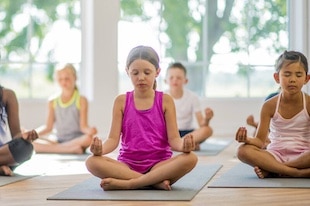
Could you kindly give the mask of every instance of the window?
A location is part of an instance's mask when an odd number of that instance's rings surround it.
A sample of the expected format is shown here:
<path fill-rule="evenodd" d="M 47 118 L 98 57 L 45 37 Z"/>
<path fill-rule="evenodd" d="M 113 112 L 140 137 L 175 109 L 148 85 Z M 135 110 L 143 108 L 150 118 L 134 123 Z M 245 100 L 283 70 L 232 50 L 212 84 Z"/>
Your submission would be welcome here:
<path fill-rule="evenodd" d="M 61 0 L 53 1 L 31 0 L 2 0 L 0 3 L 0 55 L 1 53 L 0 64 L 1 84 L 7 87 L 14 89 L 19 98 L 42 98 L 46 99 L 55 89 L 53 78 L 54 66 L 60 62 L 69 62 L 74 64 L 78 71 L 81 60 L 81 47 L 80 0 Z"/>
<path fill-rule="evenodd" d="M 164 82 L 166 68 L 172 61 L 181 61 L 188 69 L 189 82 L 187 86 L 201 96 L 214 97 L 262 97 L 278 88 L 272 77 L 274 61 L 283 50 L 288 48 L 288 35 L 287 28 L 288 20 L 286 0 L 181 0 L 177 2 L 169 0 L 120 0 L 121 10 L 121 19 L 119 23 L 119 42 L 118 55 L 120 80 L 119 84 L 120 92 L 126 91 L 131 84 L 124 70 L 124 63 L 130 49 L 139 44 L 150 45 L 157 50 L 161 58 L 162 73 L 158 80 L 158 88 L 164 90 L 168 87 Z M 81 22 L 80 18 L 81 8 L 79 0 L 61 0 L 53 1 L 31 0 L 1 0 L 0 5 L 0 84 L 15 90 L 19 98 L 36 98 L 45 99 L 54 92 L 55 88 L 53 77 L 54 66 L 60 62 L 69 62 L 74 64 L 79 72 L 81 60 Z"/>
<path fill-rule="evenodd" d="M 278 86 L 274 82 L 272 75 L 274 71 L 274 64 L 276 59 L 288 46 L 287 17 L 286 0 L 181 0 L 177 2 L 166 0 L 148 0 L 144 1 L 130 0 L 121 0 L 121 20 L 119 24 L 119 46 L 127 49 L 119 49 L 120 75 L 120 92 L 124 91 L 130 83 L 125 73 L 123 64 L 130 48 L 139 44 L 149 45 L 155 48 L 161 57 L 162 72 L 158 84 L 159 88 L 165 90 L 167 86 L 163 81 L 168 64 L 174 61 L 180 61 L 187 67 L 189 82 L 187 86 L 201 96 L 214 97 L 263 97 L 276 90 Z"/>

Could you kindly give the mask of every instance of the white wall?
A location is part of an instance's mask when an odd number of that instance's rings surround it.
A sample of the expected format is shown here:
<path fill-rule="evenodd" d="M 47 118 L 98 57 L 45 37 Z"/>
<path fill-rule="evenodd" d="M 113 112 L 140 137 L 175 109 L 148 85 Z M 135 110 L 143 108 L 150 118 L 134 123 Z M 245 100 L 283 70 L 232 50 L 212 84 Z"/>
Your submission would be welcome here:
<path fill-rule="evenodd" d="M 259 120 L 259 112 L 264 99 L 256 98 L 249 99 L 235 98 L 230 99 L 209 99 L 205 100 L 204 105 L 212 108 L 214 112 L 214 116 L 209 125 L 214 129 L 214 136 L 230 136 L 234 135 L 237 130 L 240 126 L 247 126 L 250 136 L 254 132 L 254 128 L 250 127 L 251 126 L 246 125 L 246 119 L 250 114 L 254 115 L 255 120 Z"/>
<path fill-rule="evenodd" d="M 253 114 L 258 121 L 259 115 L 259 111 L 263 100 L 254 98 L 255 99 L 245 99 L 237 98 L 235 99 L 207 99 L 204 103 L 205 106 L 210 106 L 214 111 L 214 117 L 210 123 L 214 130 L 214 136 L 228 136 L 233 135 L 236 131 L 238 127 L 242 126 L 246 126 L 246 118 L 249 114 Z M 46 112 L 47 108 L 47 104 L 41 102 L 31 101 L 20 101 L 21 119 L 22 125 L 27 128 L 31 128 L 36 127 L 45 122 Z M 99 105 L 95 104 L 97 102 L 92 102 L 90 106 L 90 114 L 89 118 L 91 123 L 96 125 L 99 129 L 100 134 L 102 137 L 106 135 L 109 130 L 111 117 L 111 111 L 110 107 L 114 98 L 108 98 L 104 99 L 105 103 L 99 103 Z M 106 109 L 100 107 L 104 104 Z M 249 131 L 252 131 L 252 128 L 248 127 Z"/>
<path fill-rule="evenodd" d="M 91 125 L 96 125 L 99 131 L 100 136 L 105 137 L 109 130 L 111 119 L 113 101 L 118 92 L 117 51 L 117 24 L 119 17 L 119 2 L 115 0 L 81 0 L 84 8 L 82 13 L 84 30 L 82 47 L 83 59 L 82 66 L 87 69 L 82 75 L 83 92 L 85 92 L 90 99 L 89 110 L 89 121 Z M 211 126 L 213 127 L 215 136 L 234 135 L 238 126 L 244 126 L 246 118 L 249 114 L 253 114 L 258 119 L 260 109 L 263 99 L 248 99 L 234 98 L 232 99 L 207 99 L 205 104 L 213 108 L 215 115 L 211 122 Z M 310 3 L 306 0 L 297 0 L 291 1 L 289 5 L 291 14 L 295 12 L 296 16 L 290 22 L 290 28 L 293 33 L 289 38 L 294 39 L 289 48 L 303 51 L 310 59 L 310 40 L 309 17 Z M 45 123 L 47 111 L 47 102 L 36 100 L 20 100 L 20 109 L 21 125 L 29 129 L 35 128 Z"/>

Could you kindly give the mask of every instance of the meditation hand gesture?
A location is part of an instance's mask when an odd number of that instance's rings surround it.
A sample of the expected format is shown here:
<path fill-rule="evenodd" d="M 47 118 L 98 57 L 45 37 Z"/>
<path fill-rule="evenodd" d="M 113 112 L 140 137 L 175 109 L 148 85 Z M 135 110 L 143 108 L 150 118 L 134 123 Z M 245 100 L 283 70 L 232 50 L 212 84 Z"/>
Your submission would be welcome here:
<path fill-rule="evenodd" d="M 195 148 L 195 144 L 193 136 L 190 134 L 188 134 L 182 138 L 183 140 L 183 152 L 189 152 L 194 150 Z"/>
<path fill-rule="evenodd" d="M 247 129 L 244 127 L 240 127 L 236 133 L 235 139 L 237 140 L 235 141 L 247 143 L 247 138 L 248 140 L 247 135 Z"/>
<path fill-rule="evenodd" d="M 212 109 L 208 107 L 205 109 L 205 117 L 208 122 L 214 115 L 214 113 Z"/>
<path fill-rule="evenodd" d="M 90 149 L 90 150 L 94 155 L 95 156 L 101 156 L 102 154 L 102 140 L 100 138 L 96 137 L 94 137 L 91 144 Z"/>
<path fill-rule="evenodd" d="M 22 133 L 22 137 L 26 140 L 31 143 L 32 142 L 38 138 L 38 135 L 36 131 L 34 130 L 30 130 L 32 131 L 27 131 Z"/>

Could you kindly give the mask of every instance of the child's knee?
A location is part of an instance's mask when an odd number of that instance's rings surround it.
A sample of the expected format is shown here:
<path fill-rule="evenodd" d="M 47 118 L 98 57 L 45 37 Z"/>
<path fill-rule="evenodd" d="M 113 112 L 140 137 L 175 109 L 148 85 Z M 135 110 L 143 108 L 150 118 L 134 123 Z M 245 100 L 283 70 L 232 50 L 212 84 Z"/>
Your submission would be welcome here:
<path fill-rule="evenodd" d="M 22 138 L 16 138 L 18 139 L 14 139 L 8 143 L 9 149 L 16 163 L 22 163 L 30 159 L 33 153 L 33 146 L 31 143 L 26 140 Z"/>
<path fill-rule="evenodd" d="M 95 170 L 98 165 L 96 164 L 98 164 L 96 160 L 97 159 L 96 156 L 90 156 L 86 159 L 85 163 L 86 167 L 89 171 L 91 171 Z"/>
<path fill-rule="evenodd" d="M 247 145 L 243 144 L 241 145 L 240 145 L 237 151 L 237 155 L 238 159 L 242 160 L 245 159 L 248 155 L 248 149 L 249 149 Z"/>
<path fill-rule="evenodd" d="M 197 164 L 198 160 L 198 159 L 197 155 L 193 152 L 191 152 L 187 154 L 187 157 L 188 161 L 187 161 L 190 166 L 193 167 Z"/>
<path fill-rule="evenodd" d="M 192 154 L 192 161 L 194 165 L 196 165 L 198 161 L 198 159 L 197 155 L 193 152 L 191 152 Z"/>

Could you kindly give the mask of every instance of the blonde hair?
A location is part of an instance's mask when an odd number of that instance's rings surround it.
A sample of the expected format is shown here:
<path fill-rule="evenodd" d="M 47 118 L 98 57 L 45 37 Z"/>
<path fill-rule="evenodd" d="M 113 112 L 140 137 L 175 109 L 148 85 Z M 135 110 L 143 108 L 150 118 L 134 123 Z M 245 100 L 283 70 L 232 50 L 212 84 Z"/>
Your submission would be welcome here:
<path fill-rule="evenodd" d="M 66 70 L 67 71 L 71 72 L 71 73 L 77 81 L 77 73 L 75 67 L 74 68 L 73 64 L 69 63 L 64 63 L 66 64 L 59 64 L 56 66 L 55 73 L 55 77 L 57 77 L 59 73 Z M 75 89 L 78 90 L 76 83 L 75 85 Z"/>

